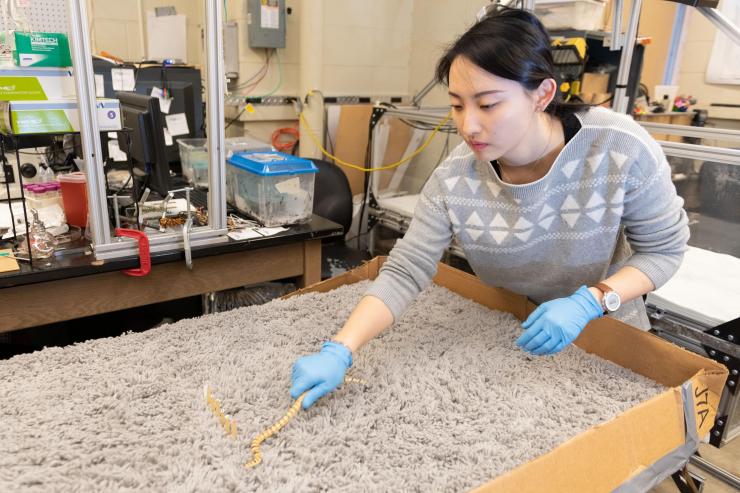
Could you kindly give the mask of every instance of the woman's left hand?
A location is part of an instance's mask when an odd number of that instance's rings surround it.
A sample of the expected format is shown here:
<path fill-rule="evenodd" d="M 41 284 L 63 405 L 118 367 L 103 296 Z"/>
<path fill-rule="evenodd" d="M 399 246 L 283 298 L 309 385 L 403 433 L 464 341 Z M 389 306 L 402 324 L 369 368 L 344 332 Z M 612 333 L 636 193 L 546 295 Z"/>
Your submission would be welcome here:
<path fill-rule="evenodd" d="M 588 322 L 603 315 L 602 307 L 585 286 L 581 286 L 574 294 L 568 297 L 555 299 L 541 304 L 525 321 L 522 326 L 526 331 L 517 339 L 516 344 L 532 354 L 541 355 L 555 354 L 576 339 Z"/>

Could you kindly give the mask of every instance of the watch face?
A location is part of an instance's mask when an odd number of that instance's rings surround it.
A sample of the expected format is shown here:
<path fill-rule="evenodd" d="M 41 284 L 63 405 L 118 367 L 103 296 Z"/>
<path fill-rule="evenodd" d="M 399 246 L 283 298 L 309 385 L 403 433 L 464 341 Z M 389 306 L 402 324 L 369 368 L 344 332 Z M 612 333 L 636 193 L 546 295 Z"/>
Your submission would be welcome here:
<path fill-rule="evenodd" d="M 621 304 L 620 296 L 615 292 L 610 292 L 605 294 L 604 300 L 606 308 L 611 312 L 618 310 Z"/>

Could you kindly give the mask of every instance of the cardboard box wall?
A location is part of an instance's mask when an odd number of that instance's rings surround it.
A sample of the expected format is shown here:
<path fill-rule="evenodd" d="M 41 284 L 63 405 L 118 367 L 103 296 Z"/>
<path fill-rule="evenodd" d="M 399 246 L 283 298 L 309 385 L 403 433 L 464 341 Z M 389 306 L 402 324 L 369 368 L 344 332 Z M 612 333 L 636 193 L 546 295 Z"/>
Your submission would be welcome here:
<path fill-rule="evenodd" d="M 697 437 L 704 438 L 713 426 L 720 398 L 728 372 L 723 365 L 683 349 L 655 336 L 611 318 L 606 317 L 591 322 L 574 343 L 581 348 L 669 387 L 665 392 L 630 409 L 610 421 L 589 429 L 545 454 L 476 488 L 475 493 L 493 492 L 538 493 L 610 492 L 626 484 L 654 474 L 662 474 L 661 479 L 675 471 L 660 471 L 657 462 L 684 446 L 691 431 L 686 429 L 686 423 L 695 423 Z M 536 307 L 526 297 L 486 285 L 476 277 L 440 263 L 434 282 L 458 294 L 490 308 L 511 313 L 523 321 Z M 386 257 L 377 257 L 364 265 L 331 279 L 309 286 L 288 296 L 293 296 L 308 292 L 326 292 L 344 285 L 376 278 Z M 691 389 L 695 397 L 685 401 L 681 386 Z M 692 409 L 693 416 L 684 416 L 684 408 Z"/>

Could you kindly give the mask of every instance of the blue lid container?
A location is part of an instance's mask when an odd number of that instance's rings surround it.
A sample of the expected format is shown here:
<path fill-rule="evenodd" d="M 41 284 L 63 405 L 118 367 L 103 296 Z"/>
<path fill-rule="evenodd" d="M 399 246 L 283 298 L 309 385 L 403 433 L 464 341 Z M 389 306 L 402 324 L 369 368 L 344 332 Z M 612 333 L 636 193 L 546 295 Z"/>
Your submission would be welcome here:
<path fill-rule="evenodd" d="M 291 175 L 295 174 L 316 173 L 319 169 L 309 160 L 283 153 L 274 151 L 270 152 L 260 151 L 247 151 L 235 153 L 226 161 L 232 166 L 263 176 Z"/>

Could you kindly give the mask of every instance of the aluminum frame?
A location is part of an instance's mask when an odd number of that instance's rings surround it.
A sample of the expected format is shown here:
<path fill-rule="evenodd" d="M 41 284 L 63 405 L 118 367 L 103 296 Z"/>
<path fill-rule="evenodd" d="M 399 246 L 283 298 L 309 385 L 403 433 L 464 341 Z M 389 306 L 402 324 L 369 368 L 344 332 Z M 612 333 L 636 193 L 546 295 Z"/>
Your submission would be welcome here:
<path fill-rule="evenodd" d="M 661 141 L 657 141 L 661 146 L 666 156 L 680 157 L 699 160 L 718 162 L 733 165 L 740 165 L 740 150 L 677 142 Z"/>
<path fill-rule="evenodd" d="M 612 31 L 609 49 L 612 51 L 619 51 L 623 45 L 621 27 L 623 7 L 623 0 L 614 0 L 612 4 Z"/>
<path fill-rule="evenodd" d="M 687 137 L 691 137 L 705 139 L 713 139 L 725 141 L 740 142 L 740 131 L 736 130 L 717 128 L 699 127 L 684 125 L 680 125 L 639 121 L 641 126 L 650 132 Z"/>
<path fill-rule="evenodd" d="M 637 36 L 637 29 L 641 12 L 642 0 L 633 0 L 632 9 L 628 26 L 622 46 L 620 61 L 616 84 L 616 88 L 613 101 L 614 110 L 620 113 L 627 113 L 629 104 L 629 97 L 627 94 L 627 87 L 631 68 L 634 49 Z M 618 33 L 615 37 L 620 37 L 622 33 Z M 613 40 L 616 34 L 613 33 Z M 615 10 L 618 5 L 615 4 Z"/>
<path fill-rule="evenodd" d="M 394 211 L 388 210 L 373 204 L 373 182 L 375 173 L 371 173 L 366 208 L 367 221 L 360 222 L 367 224 L 371 217 L 378 224 L 400 234 L 405 234 L 412 218 Z M 411 119 L 435 125 L 440 123 L 449 113 L 449 107 L 433 107 L 419 108 L 412 106 L 404 106 L 393 108 L 387 108 L 380 118 L 390 117 Z M 367 247 L 373 255 L 376 241 L 374 228 L 367 228 L 368 243 Z M 465 254 L 457 244 L 451 244 L 446 251 L 465 260 Z M 369 146 L 371 150 L 370 162 L 373 162 L 372 155 L 372 142 Z M 376 124 L 371 135 L 371 140 L 375 135 Z"/>
<path fill-rule="evenodd" d="M 82 145 L 86 168 L 90 224 L 93 234 L 93 251 L 97 259 L 112 259 L 138 255 L 138 243 L 130 239 L 111 237 L 104 176 L 100 138 L 95 111 L 95 95 L 89 36 L 86 26 L 88 20 L 86 2 L 74 2 L 70 4 L 70 36 L 78 103 L 80 111 Z M 224 100 L 223 33 L 221 27 L 223 23 L 223 4 L 218 0 L 207 0 L 204 5 L 206 10 L 206 69 L 208 92 L 208 106 L 207 110 L 209 159 L 209 225 L 195 229 L 189 236 L 191 246 L 203 246 L 227 242 L 224 143 Z M 182 233 L 154 233 L 149 236 L 152 252 L 180 251 L 184 248 L 185 240 Z"/>
<path fill-rule="evenodd" d="M 666 156 L 681 157 L 700 160 L 708 160 L 733 165 L 740 165 L 740 150 L 679 142 L 658 141 Z M 627 43 L 626 48 L 622 53 L 614 102 L 616 111 L 627 113 L 628 98 L 626 94 L 626 83 L 632 59 L 632 49 L 634 45 L 637 23 L 642 0 L 635 0 L 635 7 L 631 13 L 630 24 L 627 35 Z M 736 142 L 740 142 L 740 131 L 736 131 L 727 129 L 707 128 L 645 122 L 639 122 L 645 129 L 653 132 L 680 136 Z M 740 29 L 717 9 L 706 7 L 694 7 L 733 41 L 740 46 Z M 614 8 L 616 10 L 622 0 L 616 0 Z M 684 12 L 680 9 L 676 15 L 684 16 Z"/>
<path fill-rule="evenodd" d="M 70 6 L 71 40 L 70 45 L 73 64 L 75 72 L 75 82 L 79 113 L 83 159 L 86 164 L 86 174 L 88 194 L 88 215 L 92 231 L 92 244 L 101 244 L 110 243 L 111 237 L 108 225 L 107 203 L 99 128 L 95 108 L 96 96 L 95 91 L 89 35 L 88 30 L 87 2 L 71 1 Z"/>
<path fill-rule="evenodd" d="M 703 7 L 696 7 L 696 9 L 715 25 L 720 30 L 732 40 L 735 44 L 740 45 L 740 28 L 736 26 L 721 12 L 717 8 Z"/>

